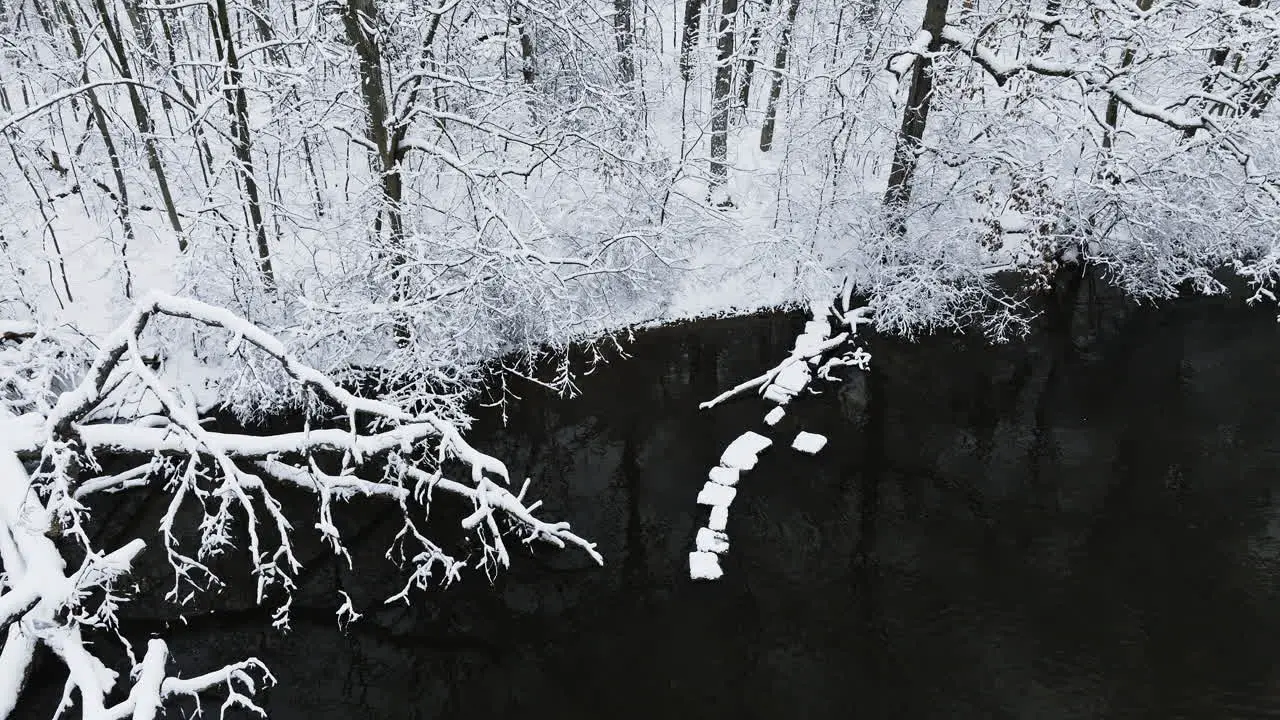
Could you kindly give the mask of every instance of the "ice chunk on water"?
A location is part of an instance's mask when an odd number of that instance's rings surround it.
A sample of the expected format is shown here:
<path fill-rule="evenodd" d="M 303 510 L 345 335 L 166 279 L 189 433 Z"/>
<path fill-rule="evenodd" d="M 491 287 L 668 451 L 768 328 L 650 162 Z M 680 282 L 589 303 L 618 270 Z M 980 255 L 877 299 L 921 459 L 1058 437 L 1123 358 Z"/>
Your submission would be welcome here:
<path fill-rule="evenodd" d="M 796 450 L 810 454 L 815 454 L 821 450 L 827 443 L 827 438 L 823 435 L 801 431 L 796 437 L 791 446 Z"/>
<path fill-rule="evenodd" d="M 764 419 L 765 423 L 770 426 L 773 426 L 783 418 L 785 414 L 785 410 L 781 407 L 776 407 L 767 414 Z"/>
<path fill-rule="evenodd" d="M 743 470 L 750 470 L 756 465 L 758 453 L 771 445 L 772 440 L 754 432 L 748 431 L 730 443 L 723 453 L 721 459 L 721 464 L 728 468 L 735 468 Z"/>
<path fill-rule="evenodd" d="M 705 527 L 699 529 L 696 538 L 696 546 L 699 551 L 710 552 L 718 554 L 722 554 L 728 551 L 729 547 L 729 538 L 723 531 L 716 531 Z"/>
<path fill-rule="evenodd" d="M 737 468 L 715 467 L 709 471 L 709 477 L 712 482 L 731 487 L 736 485 L 739 479 L 740 472 Z"/>
<path fill-rule="evenodd" d="M 704 485 L 697 498 L 697 504 L 703 505 L 720 506 L 727 506 L 731 504 L 736 494 L 736 489 L 708 481 Z"/>
<path fill-rule="evenodd" d="M 728 507 L 723 505 L 719 505 L 711 508 L 708 524 L 708 529 L 719 531 L 724 531 L 727 524 Z"/>
<path fill-rule="evenodd" d="M 719 564 L 718 557 L 713 553 L 696 551 L 690 553 L 689 558 L 690 578 L 697 580 L 715 580 L 720 578 L 723 574 Z"/>

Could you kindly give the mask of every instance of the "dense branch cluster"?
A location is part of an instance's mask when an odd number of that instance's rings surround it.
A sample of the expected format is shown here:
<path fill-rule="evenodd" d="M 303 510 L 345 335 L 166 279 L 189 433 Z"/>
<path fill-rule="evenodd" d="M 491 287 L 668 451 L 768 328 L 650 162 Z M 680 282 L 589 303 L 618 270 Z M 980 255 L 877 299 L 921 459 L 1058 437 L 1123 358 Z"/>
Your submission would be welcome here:
<path fill-rule="evenodd" d="M 290 516 L 277 494 L 290 487 L 315 497 L 315 529 L 336 555 L 352 561 L 334 518 L 335 506 L 357 500 L 388 504 L 404 522 L 391 557 L 400 557 L 406 576 L 404 588 L 387 601 L 407 599 L 411 592 L 454 581 L 469 563 L 492 572 L 512 561 L 505 537 L 575 548 L 602 563 L 594 545 L 570 531 L 568 523 L 542 521 L 526 497 L 529 481 L 513 493 L 505 464 L 469 445 L 455 425 L 432 412 L 413 413 L 391 403 L 354 395 L 289 352 L 277 338 L 223 309 L 153 292 L 140 302 L 123 325 L 104 341 L 80 384 L 63 392 L 48 413 L 28 412 L 19 423 L 7 412 L 0 457 L 0 557 L 5 571 L 0 599 L 0 629 L 9 632 L 0 659 L 0 718 L 13 711 L 38 644 L 51 649 L 70 671 L 64 704 L 76 703 L 86 719 L 150 717 L 167 698 L 222 686 L 230 704 L 255 709 L 251 692 L 271 674 L 253 657 L 199 677 L 179 679 L 169 674 L 165 641 L 152 639 L 130 672 L 136 683 L 124 702 L 104 705 L 116 677 L 84 639 L 84 631 L 114 629 L 118 607 L 129 598 L 127 577 L 147 541 L 139 537 L 111 550 L 95 547 L 86 529 L 94 500 L 99 494 L 163 487 L 169 503 L 154 534 L 172 569 L 174 581 L 166 599 L 179 605 L 236 579 L 220 577 L 210 560 L 223 555 L 241 556 L 256 587 L 255 602 L 276 604 L 275 623 L 287 627 L 295 577 L 302 567 L 293 548 L 298 516 Z M 152 364 L 143 348 L 149 326 L 164 318 L 183 320 L 231 338 L 226 353 L 254 352 L 265 356 L 322 406 L 336 410 L 342 426 L 273 434 L 226 433 L 210 429 L 190 388 L 177 387 Z M 432 540 L 425 522 L 433 497 L 441 493 L 455 496 L 473 508 L 459 523 L 478 549 L 475 559 L 458 558 Z M 142 417 L 121 417 L 122 399 L 141 388 L 154 411 Z M 183 511 L 199 512 L 197 547 L 187 547 L 191 532 L 175 523 Z M 85 559 L 69 570 L 68 548 L 55 545 L 54 537 L 63 537 Z M 467 469 L 465 480 L 446 476 L 451 462 Z M 348 620 L 358 614 L 347 597 L 338 614 Z M 22 458 L 36 469 L 29 476 Z"/>

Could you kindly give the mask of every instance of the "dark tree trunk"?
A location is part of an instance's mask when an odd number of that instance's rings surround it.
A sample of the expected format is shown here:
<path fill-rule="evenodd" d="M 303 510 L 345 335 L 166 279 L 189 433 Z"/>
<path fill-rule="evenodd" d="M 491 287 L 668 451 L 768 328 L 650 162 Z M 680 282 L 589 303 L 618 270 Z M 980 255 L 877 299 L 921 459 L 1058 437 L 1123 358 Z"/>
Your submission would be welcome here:
<path fill-rule="evenodd" d="M 713 102 L 710 143 L 711 155 L 710 172 L 712 189 L 724 186 L 727 179 L 727 133 L 732 91 L 733 57 L 735 42 L 735 25 L 739 0 L 721 0 L 721 14 L 716 44 L 717 52 L 713 91 Z"/>
<path fill-rule="evenodd" d="M 699 40 L 701 20 L 704 6 L 704 0 L 685 0 L 682 39 L 680 54 L 680 73 L 683 80 L 687 81 L 691 80 L 694 59 L 693 55 Z"/>
<path fill-rule="evenodd" d="M 799 0 L 791 0 L 787 12 L 787 16 L 782 29 L 774 64 L 774 70 L 760 138 L 759 150 L 767 152 L 772 149 L 776 127 L 777 111 L 783 85 L 783 74 L 786 68 L 791 34 L 798 12 Z"/>
<path fill-rule="evenodd" d="M 179 250 L 185 252 L 188 245 L 155 140 L 154 126 L 148 109 L 144 103 L 135 84 L 127 84 L 126 88 L 130 103 L 147 158 L 148 163 L 154 174 L 170 225 L 176 234 Z M 129 60 L 122 37 L 111 13 L 107 8 L 105 0 L 95 0 L 95 6 L 112 49 L 120 76 L 127 81 L 133 79 Z"/>
<path fill-rule="evenodd" d="M 900 131 L 896 139 L 885 202 L 886 209 L 890 215 L 892 230 L 900 235 L 906 232 L 906 211 L 910 200 L 913 177 L 917 165 L 922 139 L 926 129 L 933 91 L 933 78 L 931 54 L 942 50 L 941 34 L 945 26 L 949 0 L 928 0 L 922 28 L 932 36 L 924 54 L 915 59 Z"/>
<path fill-rule="evenodd" d="M 230 16 L 227 0 L 215 0 L 215 7 L 210 9 L 215 30 L 215 40 L 224 61 L 224 94 L 232 119 L 233 148 L 237 164 L 237 170 L 243 184 L 260 276 L 268 290 L 275 290 L 276 283 L 268 242 L 252 153 L 251 134 L 249 123 L 247 95 L 243 86 L 243 74 L 240 66 L 230 22 Z"/>
<path fill-rule="evenodd" d="M 635 37 L 633 25 L 631 0 L 613 0 L 614 12 L 613 18 L 616 44 L 618 55 L 618 64 L 620 80 L 625 84 L 631 84 L 635 79 L 634 42 Z"/>
<path fill-rule="evenodd" d="M 772 8 L 772 0 L 766 0 L 761 11 L 762 18 L 753 24 L 746 46 L 745 58 L 739 92 L 739 103 L 744 112 L 749 108 L 750 97 L 761 39 L 761 31 L 765 21 L 769 15 Z"/>
<path fill-rule="evenodd" d="M 1047 25 L 1041 28 L 1041 33 L 1038 44 L 1038 50 L 1041 55 L 1047 54 L 1051 48 L 1053 39 L 1055 25 Z M 1045 12 L 1049 17 L 1056 17 L 1061 11 L 1061 0 L 1047 0 Z"/>
<path fill-rule="evenodd" d="M 407 296 L 404 275 L 404 229 L 402 209 L 403 186 L 399 163 L 402 155 L 397 137 L 389 127 L 391 111 L 383 69 L 381 47 L 376 33 L 370 34 L 365 29 L 379 27 L 376 0 L 349 0 L 343 11 L 343 20 L 348 40 L 357 52 L 361 92 L 367 113 L 366 137 L 376 149 L 375 170 L 381 177 L 382 206 L 375 220 L 375 235 L 381 237 L 386 227 L 387 253 L 392 269 L 392 302 L 402 302 Z M 403 345 L 409 342 L 409 326 L 407 320 L 396 321 L 395 333 L 397 342 Z"/>
<path fill-rule="evenodd" d="M 97 126 L 107 154 L 115 185 L 115 195 L 116 213 L 120 220 L 124 234 L 124 242 L 120 250 L 125 277 L 124 290 L 126 298 L 132 298 L 132 280 L 128 262 L 128 249 L 135 236 L 130 211 L 128 188 L 119 154 L 108 124 L 107 118 L 96 92 L 91 89 L 86 94 L 94 122 Z M 66 0 L 57 0 L 57 7 L 61 14 L 74 50 L 80 58 L 85 58 L 85 46 L 75 17 L 68 6 Z M 87 85 L 89 81 L 87 66 L 82 66 L 81 81 Z"/>

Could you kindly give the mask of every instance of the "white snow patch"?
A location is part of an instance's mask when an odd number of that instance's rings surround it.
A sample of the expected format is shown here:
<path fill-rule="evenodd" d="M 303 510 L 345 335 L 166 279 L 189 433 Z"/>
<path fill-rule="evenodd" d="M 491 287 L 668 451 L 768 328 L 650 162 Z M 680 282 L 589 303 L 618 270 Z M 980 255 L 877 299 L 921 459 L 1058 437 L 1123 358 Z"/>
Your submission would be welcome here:
<path fill-rule="evenodd" d="M 828 442 L 827 438 L 823 435 L 801 431 L 796 437 L 792 444 L 792 448 L 801 452 L 811 454 L 815 454 L 821 450 Z"/>
<path fill-rule="evenodd" d="M 697 497 L 697 504 L 703 505 L 720 506 L 727 506 L 731 504 L 736 494 L 736 489 L 712 482 L 706 482 Z"/>
<path fill-rule="evenodd" d="M 734 486 L 739 482 L 740 470 L 736 468 L 714 467 L 709 472 L 709 479 L 713 482 L 730 487 Z"/>
<path fill-rule="evenodd" d="M 1004 211 L 998 219 L 998 223 L 1002 232 L 1013 234 L 1023 234 L 1031 232 L 1033 226 L 1026 216 L 1016 211 L 1010 209 Z"/>
<path fill-rule="evenodd" d="M 717 531 L 724 531 L 727 525 L 728 507 L 723 505 L 718 505 L 711 508 L 708 524 L 707 528 Z"/>
<path fill-rule="evenodd" d="M 769 447 L 773 443 L 770 439 L 752 431 L 748 431 L 730 443 L 723 453 L 721 459 L 721 464 L 728 468 L 735 468 L 743 470 L 750 470 L 756 465 L 758 453 Z"/>
<path fill-rule="evenodd" d="M 10 414 L 0 406 L 0 435 L 12 448 L 25 448 L 38 447 L 43 439 L 45 418 L 37 413 L 29 413 L 16 417 Z"/>
<path fill-rule="evenodd" d="M 764 419 L 765 423 L 770 426 L 776 425 L 785 415 L 785 410 L 781 407 L 776 407 L 767 414 Z"/>
<path fill-rule="evenodd" d="M 729 547 L 729 537 L 723 532 L 704 527 L 699 529 L 696 538 L 696 546 L 698 551 L 722 554 L 728 551 Z"/>
<path fill-rule="evenodd" d="M 715 580 L 721 578 L 723 573 L 720 567 L 717 555 L 713 553 L 696 551 L 689 554 L 690 578 L 696 580 Z"/>

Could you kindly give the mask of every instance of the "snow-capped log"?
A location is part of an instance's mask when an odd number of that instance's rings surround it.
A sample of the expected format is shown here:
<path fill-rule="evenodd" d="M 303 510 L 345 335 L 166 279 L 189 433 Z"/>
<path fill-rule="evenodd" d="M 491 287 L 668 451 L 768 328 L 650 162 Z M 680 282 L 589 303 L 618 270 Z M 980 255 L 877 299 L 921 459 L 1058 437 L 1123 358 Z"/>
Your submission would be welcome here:
<path fill-rule="evenodd" d="M 699 405 L 700 409 L 710 409 L 750 390 L 756 389 L 767 399 L 779 404 L 786 404 L 808 381 L 810 376 L 806 362 L 823 356 L 843 347 L 856 335 L 858 326 L 872 322 L 873 307 L 865 306 L 842 311 L 840 307 L 848 308 L 852 299 L 853 287 L 847 281 L 841 292 L 839 307 L 834 305 L 826 311 L 831 318 L 850 329 L 832 337 L 820 340 L 817 335 L 820 315 L 818 309 L 814 308 L 814 319 L 806 323 L 806 332 L 798 338 L 792 351 L 785 359 L 773 368 L 759 376 L 744 382 Z M 866 353 L 860 348 L 854 348 L 851 352 L 855 355 Z M 847 362 L 845 364 L 863 364 L 860 362 Z"/>
<path fill-rule="evenodd" d="M 491 573 L 510 562 L 505 533 L 562 547 L 574 546 L 602 564 L 596 546 L 570 531 L 568 523 L 544 521 L 535 515 L 539 503 L 526 501 L 529 481 L 512 493 L 506 465 L 470 446 L 453 424 L 432 413 L 414 413 L 396 405 L 352 394 L 293 355 L 278 338 L 224 309 L 163 294 L 150 294 L 103 344 L 81 383 L 61 395 L 35 432 L 31 415 L 0 417 L 0 428 L 26 428 L 22 433 L 0 432 L 0 624 L 6 635 L 0 655 L 0 720 L 13 714 L 37 647 L 50 649 L 69 671 L 65 703 L 73 701 L 85 720 L 154 718 L 168 699 L 219 687 L 228 707 L 238 705 L 261 715 L 251 696 L 260 684 L 274 682 L 266 668 L 254 658 L 184 680 L 168 675 L 168 650 L 163 640 L 154 638 L 128 671 L 134 683 L 126 698 L 113 706 L 104 704 L 120 676 L 100 659 L 84 632 L 116 628 L 116 609 L 128 596 L 122 581 L 147 543 L 138 537 L 109 552 L 94 547 L 85 528 L 93 495 L 145 487 L 164 489 L 169 498 L 156 538 L 175 576 L 166 600 L 180 606 L 202 591 L 225 584 L 206 561 L 215 556 L 244 552 L 245 581 L 256 582 L 256 602 L 276 604 L 275 625 L 286 627 L 295 574 L 302 568 L 292 549 L 297 521 L 272 494 L 280 488 L 299 488 L 314 495 L 319 514 L 313 526 L 335 554 L 352 562 L 333 517 L 335 501 L 378 500 L 395 507 L 404 525 L 388 558 L 398 557 L 407 575 L 403 589 L 387 601 L 407 599 L 409 592 L 456 579 L 468 562 L 454 558 L 427 535 L 425 511 L 437 491 L 459 497 L 474 510 L 457 521 L 484 548 L 475 564 Z M 227 361 L 234 361 L 245 346 L 258 349 L 323 406 L 338 409 L 348 426 L 260 436 L 207 430 L 192 392 L 172 386 L 142 351 L 148 325 L 159 318 L 174 318 L 235 337 L 227 346 Z M 104 425 L 91 421 L 115 401 L 112 391 L 126 382 L 144 388 L 160 409 L 160 413 Z M 181 510 L 202 509 L 198 549 L 185 548 L 177 539 L 193 533 L 176 527 Z M 105 454 L 133 465 L 104 476 L 97 458 Z M 74 545 L 79 565 L 70 569 L 54 535 Z M 469 483 L 444 476 L 450 461 L 469 469 Z M 359 616 L 346 597 L 337 618 Z M 360 472 L 376 459 L 379 472 Z M 29 475 L 22 458 L 36 468 Z"/>
<path fill-rule="evenodd" d="M 8 320 L 0 320 L 0 341 L 16 342 L 32 338 L 36 332 L 35 324 L 22 322 L 16 322 Z"/>
<path fill-rule="evenodd" d="M 771 370 L 757 377 L 742 383 L 699 405 L 699 409 L 709 409 L 718 405 L 749 390 L 767 387 L 776 377 L 790 366 L 796 363 L 802 363 L 813 357 L 819 356 L 844 344 L 850 337 L 850 333 L 842 333 L 819 344 L 800 350 L 795 350 L 785 359 Z"/>
<path fill-rule="evenodd" d="M 808 366 L 802 363 L 791 363 L 779 373 L 772 382 L 793 394 L 797 394 L 806 387 L 811 377 Z"/>

